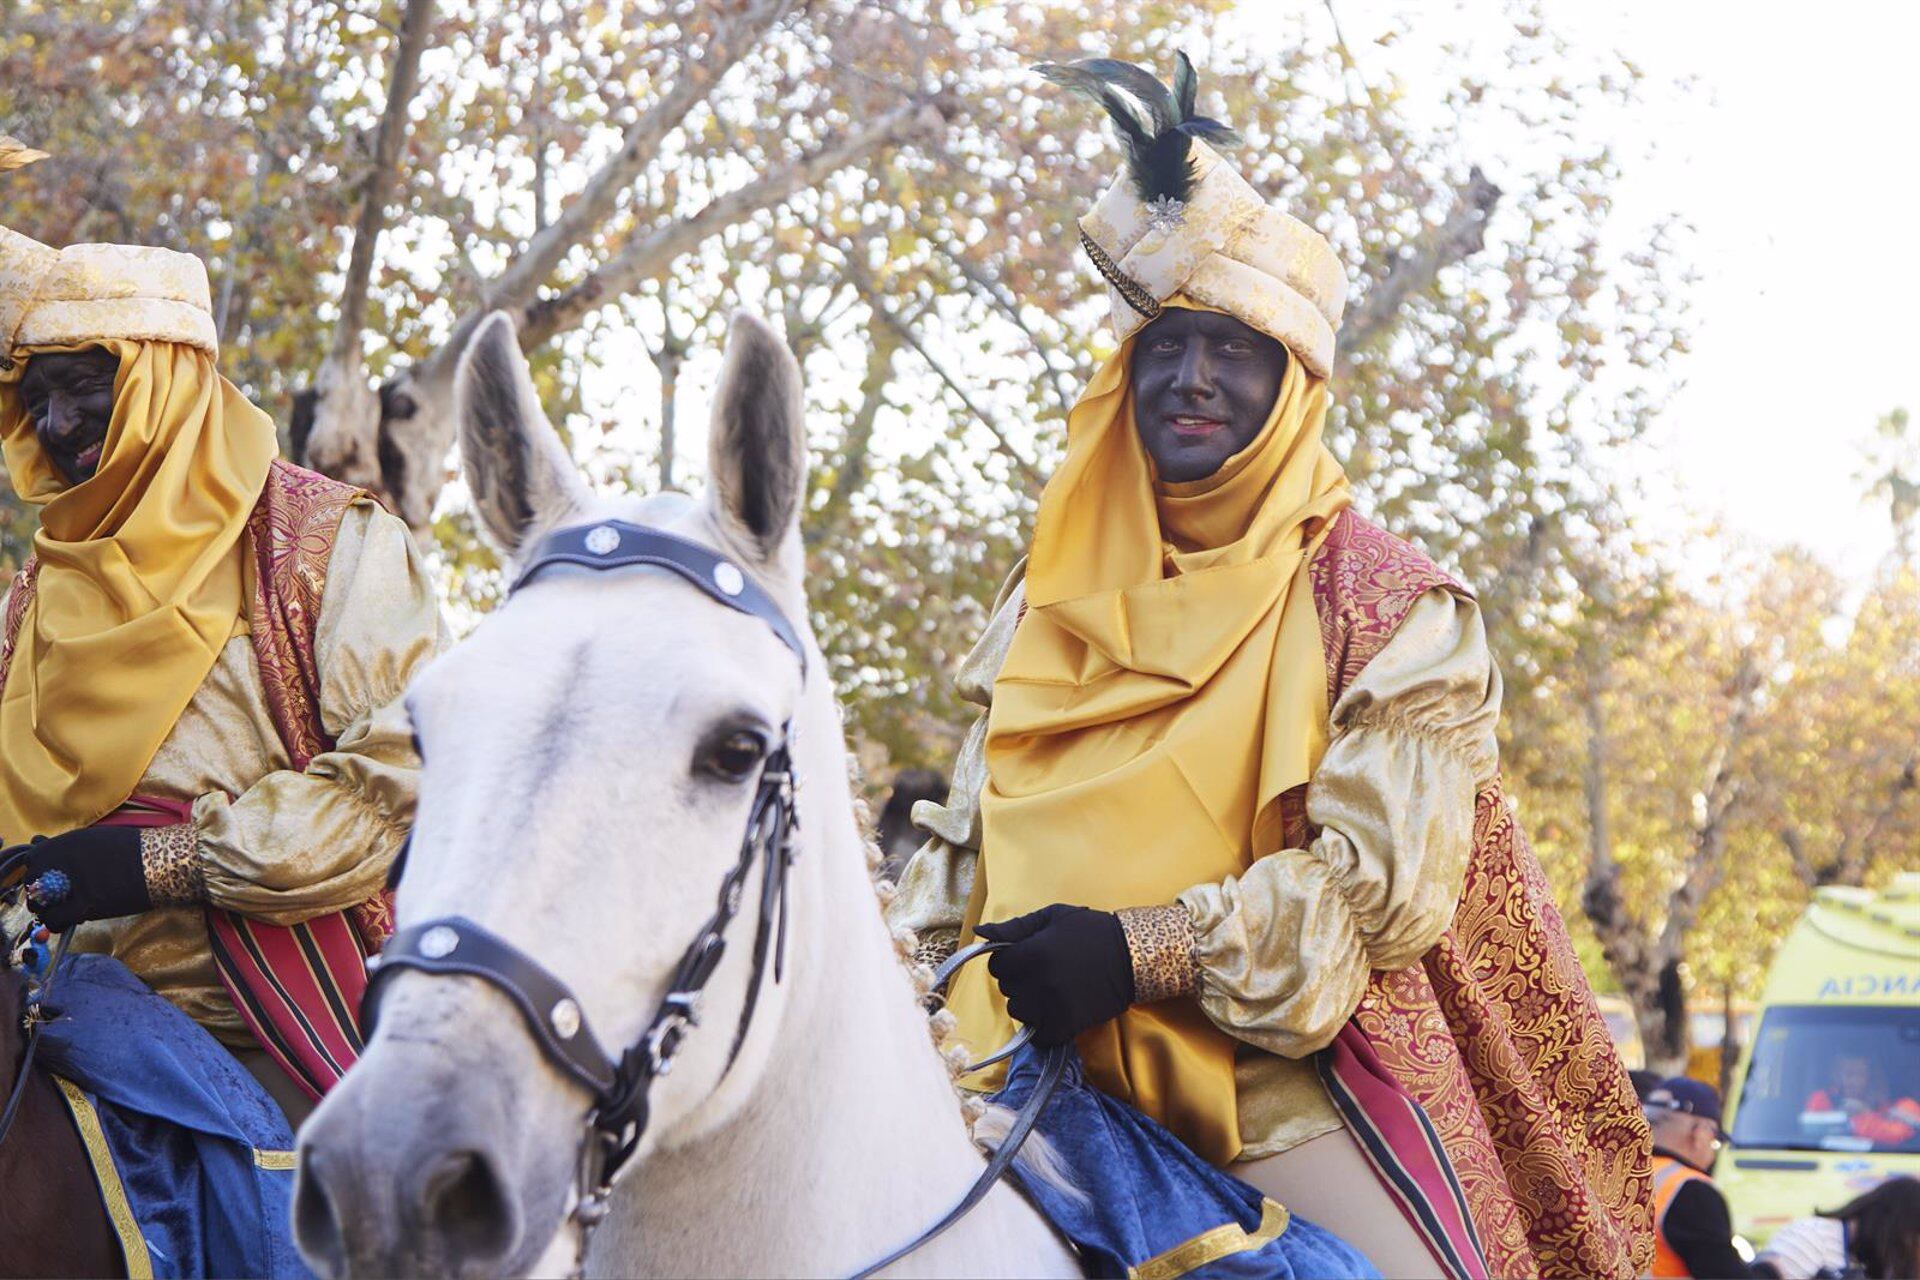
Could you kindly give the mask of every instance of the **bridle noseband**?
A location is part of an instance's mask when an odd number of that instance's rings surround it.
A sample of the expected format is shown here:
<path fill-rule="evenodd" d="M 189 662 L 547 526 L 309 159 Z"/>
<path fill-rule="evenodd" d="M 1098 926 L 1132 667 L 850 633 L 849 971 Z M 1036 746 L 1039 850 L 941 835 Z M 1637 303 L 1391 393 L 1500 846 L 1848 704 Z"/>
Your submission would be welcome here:
<path fill-rule="evenodd" d="M 652 1084 L 668 1073 L 689 1029 L 697 1023 L 701 997 L 726 952 L 728 928 L 739 913 L 746 882 L 757 863 L 764 866 L 748 990 L 727 1060 L 729 1070 L 740 1052 L 753 1017 L 771 950 L 776 983 L 783 977 L 788 883 L 797 828 L 790 721 L 762 766 L 738 858 L 720 882 L 716 908 L 683 953 L 642 1038 L 614 1059 L 593 1031 L 582 1006 L 565 983 L 517 947 L 464 917 L 448 916 L 399 930 L 369 962 L 370 976 L 362 1007 L 365 1031 L 371 1035 L 380 995 L 391 975 L 404 970 L 478 978 L 512 1001 L 547 1060 L 593 1096 L 579 1163 L 576 1216 L 581 1226 L 583 1259 L 586 1235 L 605 1213 L 607 1194 L 648 1130 Z M 560 530 L 542 539 L 509 590 L 510 597 L 544 572 L 565 565 L 600 571 L 639 567 L 669 570 L 721 605 L 760 619 L 794 653 L 806 675 L 807 656 L 797 632 L 776 603 L 733 562 L 701 545 L 656 529 L 612 520 Z"/>

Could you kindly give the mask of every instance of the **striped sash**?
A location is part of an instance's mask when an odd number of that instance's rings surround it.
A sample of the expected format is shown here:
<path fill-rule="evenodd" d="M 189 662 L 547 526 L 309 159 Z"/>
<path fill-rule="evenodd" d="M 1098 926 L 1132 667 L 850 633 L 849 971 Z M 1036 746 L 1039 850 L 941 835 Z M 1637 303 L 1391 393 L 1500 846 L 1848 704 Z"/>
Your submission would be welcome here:
<path fill-rule="evenodd" d="M 205 917 L 215 967 L 237 1010 L 257 1041 L 302 1089 L 317 1100 L 346 1072 L 363 1048 L 357 1012 L 367 983 L 366 962 L 384 940 L 384 932 L 364 937 L 353 912 L 333 913 L 289 926 L 274 925 L 220 908 L 207 907 Z M 165 798 L 136 796 L 100 824 L 141 827 L 179 824 L 192 820 L 189 803 Z"/>
<path fill-rule="evenodd" d="M 1375 1173 L 1408 1222 L 1425 1242 L 1449 1280 L 1487 1280 L 1490 1270 L 1466 1196 L 1444 1144 L 1426 1111 L 1384 1068 L 1365 1035 L 1350 1022 L 1316 1061 L 1324 1086 Z"/>
<path fill-rule="evenodd" d="M 206 914 L 214 963 L 237 1009 L 263 1047 L 309 1095 L 319 1099 L 343 1075 L 364 1047 L 357 1015 L 367 979 L 365 963 L 391 932 L 391 898 L 384 893 L 349 910 L 284 927 L 211 907 Z M 364 492 L 277 460 L 249 526 L 256 588 L 250 614 L 251 636 L 271 715 L 296 771 L 333 745 L 319 715 L 320 683 L 314 644 L 327 568 L 342 517 Z"/>

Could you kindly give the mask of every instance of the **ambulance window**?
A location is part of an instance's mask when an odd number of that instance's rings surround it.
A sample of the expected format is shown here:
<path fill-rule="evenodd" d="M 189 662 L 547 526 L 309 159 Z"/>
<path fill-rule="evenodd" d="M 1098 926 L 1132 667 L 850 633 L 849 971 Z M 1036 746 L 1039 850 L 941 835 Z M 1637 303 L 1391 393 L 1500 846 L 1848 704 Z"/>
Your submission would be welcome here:
<path fill-rule="evenodd" d="M 1871 1151 L 1920 1151 L 1920 1008 L 1777 1006 L 1764 1012 L 1730 1132 L 1736 1147 Z"/>

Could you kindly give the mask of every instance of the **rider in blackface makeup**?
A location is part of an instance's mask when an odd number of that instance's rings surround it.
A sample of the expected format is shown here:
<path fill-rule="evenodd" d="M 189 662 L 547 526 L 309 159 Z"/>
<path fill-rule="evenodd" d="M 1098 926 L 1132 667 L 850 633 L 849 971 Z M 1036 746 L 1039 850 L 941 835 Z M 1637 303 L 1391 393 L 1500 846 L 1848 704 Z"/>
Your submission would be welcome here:
<path fill-rule="evenodd" d="M 1649 1260 L 1647 1129 L 1539 867 L 1500 787 L 1495 730 L 1502 688 L 1474 596 L 1417 549 L 1356 514 L 1340 463 L 1321 442 L 1347 279 L 1328 241 L 1265 199 L 1214 149 L 1237 141 L 1223 125 L 1194 118 L 1193 73 L 1183 60 L 1173 93 L 1138 68 L 1102 60 L 1042 71 L 1103 103 L 1127 144 L 1127 167 L 1081 224 L 1084 249 L 1109 286 L 1118 347 L 1069 414 L 1067 456 L 1043 494 L 1029 560 L 1015 572 L 959 684 L 986 711 L 965 741 L 947 804 L 921 804 L 914 818 L 931 838 L 905 870 L 889 918 L 918 932 L 929 956 L 977 938 L 1012 944 L 959 977 L 950 1005 L 971 1048 L 995 1047 L 1025 1022 L 1043 1044 L 1075 1040 L 1091 1082 L 1164 1124 L 1203 1156 L 1360 1247 L 1386 1275 L 1635 1277 Z"/>
<path fill-rule="evenodd" d="M 431 576 L 406 527 L 362 492 L 278 461 L 274 424 L 219 373 L 207 274 L 199 259 L 169 250 L 98 244 L 54 249 L 0 226 L 0 443 L 15 493 L 41 510 L 32 552 L 6 599 L 0 658 L 0 835 L 8 847 L 33 843 L 26 862 L 36 914 L 55 930 L 73 930 L 73 951 L 109 953 L 230 1048 L 296 1120 L 353 1059 L 365 956 L 391 928 L 384 879 L 411 822 L 418 765 L 398 695 L 447 640 Z M 15 148 L 3 169 L 34 157 Z"/>

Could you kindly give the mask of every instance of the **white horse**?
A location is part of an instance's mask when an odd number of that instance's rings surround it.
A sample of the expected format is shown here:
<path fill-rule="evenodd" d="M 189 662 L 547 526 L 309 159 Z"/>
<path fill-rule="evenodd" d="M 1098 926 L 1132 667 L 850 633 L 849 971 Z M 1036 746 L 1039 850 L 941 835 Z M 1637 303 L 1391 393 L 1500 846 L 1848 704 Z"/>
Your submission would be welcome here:
<path fill-rule="evenodd" d="M 805 637 L 806 669 L 761 621 L 726 608 L 667 572 L 549 572 L 516 594 L 417 681 L 407 696 L 426 764 L 416 825 L 399 895 L 399 924 L 463 915 L 534 958 L 573 990 L 610 1054 L 637 1041 L 739 853 L 760 760 L 790 723 L 799 825 L 783 983 L 767 976 L 748 1036 L 730 1069 L 727 1056 L 746 994 L 761 876 L 749 879 L 727 949 L 674 1070 L 652 1089 L 653 1121 L 592 1242 L 588 1270 L 613 1275 L 849 1275 L 916 1236 L 961 1197 L 983 1169 L 926 1017 L 878 909 L 846 775 L 846 749 L 825 663 L 807 628 L 798 514 L 806 472 L 799 368 L 777 335 L 749 315 L 734 318 L 712 421 L 708 498 L 591 495 L 541 411 L 509 319 L 494 315 L 472 340 L 458 382 L 465 468 L 487 531 L 513 560 L 554 528 L 613 518 L 659 528 L 708 546 L 746 569 Z M 574 1262 L 573 1189 L 589 1092 L 548 1062 L 508 998 L 475 978 L 393 972 L 365 1055 L 303 1128 L 295 1217 L 301 1251 L 324 1274 L 515 1274 L 564 1270 Z M 953 1229 L 889 1270 L 890 1275 L 1078 1276 L 1071 1254 L 1023 1198 L 1003 1183 Z"/>

